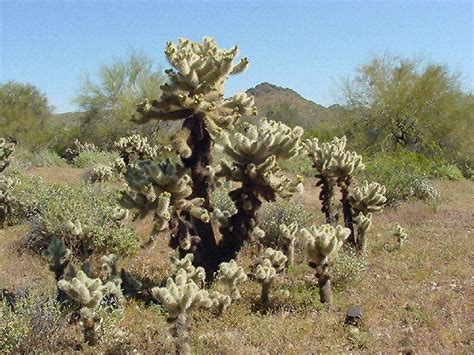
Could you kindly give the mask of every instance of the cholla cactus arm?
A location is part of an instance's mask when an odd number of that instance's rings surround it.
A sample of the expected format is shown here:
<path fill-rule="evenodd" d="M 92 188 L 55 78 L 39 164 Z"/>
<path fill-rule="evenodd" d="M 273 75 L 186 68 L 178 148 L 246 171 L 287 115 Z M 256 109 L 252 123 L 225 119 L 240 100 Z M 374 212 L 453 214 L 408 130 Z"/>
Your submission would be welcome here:
<path fill-rule="evenodd" d="M 395 228 L 395 230 L 393 234 L 397 239 L 397 244 L 399 249 L 402 248 L 402 247 L 406 240 L 407 240 L 408 236 L 405 229 L 401 227 L 402 226 L 398 223 L 396 223 Z"/>
<path fill-rule="evenodd" d="M 262 285 L 261 298 L 261 302 L 265 305 L 269 304 L 270 291 L 276 277 L 277 273 L 276 269 L 273 267 L 272 262 L 268 259 L 263 259 L 261 263 L 257 267 L 255 273 L 255 277 L 258 282 Z"/>
<path fill-rule="evenodd" d="M 14 151 L 15 143 L 11 142 L 4 138 L 0 138 L 0 228 L 3 228 L 6 221 L 8 215 L 12 212 L 13 198 L 11 194 L 11 190 L 13 189 L 16 184 L 12 180 L 7 178 L 4 174 L 4 172 L 11 162 L 11 157 Z"/>
<path fill-rule="evenodd" d="M 147 138 L 142 136 L 138 134 L 134 134 L 129 136 L 120 138 L 117 142 L 114 143 L 114 147 L 119 151 L 121 159 L 122 159 L 125 165 L 135 163 L 139 160 L 149 159 L 152 160 L 157 157 L 160 147 L 149 144 Z"/>
<path fill-rule="evenodd" d="M 217 275 L 217 280 L 221 282 L 228 288 L 230 292 L 230 296 L 232 300 L 237 300 L 241 298 L 241 295 L 238 289 L 239 284 L 247 280 L 247 276 L 243 268 L 238 265 L 234 260 L 228 262 L 224 262 L 219 265 L 219 269 Z"/>
<path fill-rule="evenodd" d="M 184 258 L 178 259 L 180 258 L 173 258 L 172 266 L 171 269 L 174 276 L 177 276 L 180 270 L 185 270 L 188 279 L 193 281 L 199 286 L 203 286 L 206 277 L 205 270 L 201 267 L 196 267 L 193 265 L 194 255 L 192 254 L 187 254 Z"/>
<path fill-rule="evenodd" d="M 372 213 L 369 212 L 367 215 L 360 213 L 359 214 L 354 220 L 357 226 L 357 249 L 361 251 L 363 253 L 365 253 L 366 249 L 366 240 L 367 232 L 370 228 L 372 224 Z"/>
<path fill-rule="evenodd" d="M 289 267 L 293 265 L 294 261 L 294 252 L 296 236 L 299 231 L 298 222 L 294 222 L 288 225 L 282 224 L 279 227 L 279 241 L 281 246 L 284 251 L 287 258 L 287 266 Z"/>
<path fill-rule="evenodd" d="M 209 295 L 212 300 L 213 304 L 213 306 L 212 307 L 216 309 L 218 315 L 222 315 L 225 310 L 229 307 L 232 301 L 232 298 L 228 295 L 223 294 L 217 291 L 212 291 Z"/>
<path fill-rule="evenodd" d="M 69 263 L 67 259 L 70 256 L 71 252 L 66 246 L 62 240 L 54 236 L 51 241 L 47 249 L 43 252 L 43 256 L 51 261 L 50 269 L 55 273 L 56 282 L 62 278 L 65 269 Z"/>
<path fill-rule="evenodd" d="M 223 238 L 220 245 L 223 252 L 223 261 L 234 259 L 245 241 L 251 240 L 254 230 L 258 225 L 258 211 L 263 201 L 274 201 L 278 196 L 287 198 L 302 187 L 302 177 L 298 176 L 292 181 L 281 174 L 281 170 L 278 164 L 278 160 L 290 159 L 300 152 L 300 142 L 303 132 L 300 127 L 291 128 L 281 123 L 262 119 L 255 125 L 244 123 L 242 132 L 235 132 L 231 134 L 224 132 L 221 137 L 223 143 L 221 149 L 229 156 L 230 160 L 223 160 L 216 170 L 216 177 L 222 177 L 228 180 L 240 182 L 242 186 L 228 193 L 237 208 L 237 213 L 230 217 L 228 228 L 221 228 Z"/>
<path fill-rule="evenodd" d="M 262 255 L 262 259 L 266 259 L 270 260 L 270 261 L 277 272 L 278 272 L 282 271 L 285 267 L 288 259 L 281 251 L 273 249 L 274 248 L 267 248 L 263 254 Z"/>
<path fill-rule="evenodd" d="M 189 335 L 190 329 L 188 313 L 199 308 L 211 308 L 215 303 L 206 290 L 201 290 L 198 285 L 188 277 L 187 273 L 184 269 L 180 269 L 174 278 L 168 278 L 166 287 L 156 287 L 151 290 L 152 294 L 163 306 L 169 313 L 169 318 L 172 323 L 171 333 L 175 340 L 176 350 L 178 354 L 191 354 L 190 336 Z"/>
<path fill-rule="evenodd" d="M 355 188 L 353 193 L 350 197 L 351 204 L 356 215 L 358 215 L 361 211 L 365 216 L 370 212 L 377 212 L 382 210 L 384 205 L 387 200 L 385 196 L 386 190 L 385 186 L 379 184 L 375 182 L 371 182 L 370 184 L 365 180 L 362 185 Z"/>
<path fill-rule="evenodd" d="M 99 164 L 93 167 L 87 174 L 87 180 L 93 183 L 98 182 L 103 182 L 111 180 L 114 174 L 114 170 L 113 167 L 107 165 Z"/>
<path fill-rule="evenodd" d="M 110 255 L 106 255 L 101 258 L 102 264 L 101 266 L 103 271 L 105 272 L 107 276 L 106 280 L 108 281 L 112 281 L 116 279 L 120 279 L 120 272 L 117 265 L 118 257 L 116 254 L 108 254 Z"/>
<path fill-rule="evenodd" d="M 350 230 L 341 226 L 334 227 L 328 224 L 326 224 L 318 227 L 313 226 L 308 229 L 302 229 L 301 233 L 306 242 L 306 253 L 311 267 L 315 268 L 318 281 L 321 302 L 330 304 L 331 300 L 330 265 L 336 261 L 338 251 L 342 246 L 345 240 L 350 235 Z"/>
<path fill-rule="evenodd" d="M 15 143 L 11 142 L 4 138 L 0 138 L 0 174 L 3 173 L 11 162 L 11 157 L 15 149 Z"/>

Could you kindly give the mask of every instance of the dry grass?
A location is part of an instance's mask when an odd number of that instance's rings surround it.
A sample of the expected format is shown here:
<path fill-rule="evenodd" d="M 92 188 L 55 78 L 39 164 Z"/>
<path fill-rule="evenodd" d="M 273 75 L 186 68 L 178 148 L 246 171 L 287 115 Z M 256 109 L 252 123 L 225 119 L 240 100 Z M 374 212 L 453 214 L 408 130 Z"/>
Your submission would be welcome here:
<path fill-rule="evenodd" d="M 38 175 L 43 178 L 46 183 L 56 183 L 73 184 L 79 182 L 83 179 L 84 169 L 77 168 L 69 166 L 67 167 L 40 167 L 32 168 L 31 171 L 34 174 Z"/>
<path fill-rule="evenodd" d="M 235 354 L 278 353 L 299 354 L 304 353 L 361 351 L 371 352 L 422 352 L 473 353 L 473 290 L 474 282 L 472 233 L 474 233 L 474 185 L 472 181 L 452 182 L 440 181 L 435 183 L 443 195 L 443 203 L 437 211 L 420 202 L 409 202 L 377 215 L 368 240 L 368 269 L 361 281 L 335 291 L 333 309 L 327 309 L 319 303 L 317 289 L 310 269 L 303 263 L 288 271 L 279 282 L 279 287 L 289 290 L 289 296 L 276 292 L 272 294 L 272 304 L 266 309 L 258 302 L 260 287 L 252 281 L 247 282 L 242 291 L 243 299 L 219 318 L 207 312 L 195 313 L 192 332 L 194 349 L 197 353 L 230 353 Z M 166 315 L 159 306 L 147 307 L 131 300 L 126 306 L 120 328 L 127 332 L 119 346 L 122 350 L 146 353 L 173 352 L 173 345 L 168 333 Z M 27 230 L 24 226 L 0 231 L 0 284 L 15 287 L 23 287 L 31 282 L 51 285 L 52 281 L 46 266 L 37 256 L 15 253 L 15 240 Z M 148 248 L 142 251 L 133 259 L 126 262 L 137 273 L 158 279 L 167 274 L 171 252 L 167 248 L 165 238 L 160 238 Z M 352 305 L 360 305 L 365 313 L 362 327 L 356 331 L 343 325 L 345 310 Z M 409 239 L 402 250 L 393 250 L 394 238 L 390 234 L 396 221 L 408 230 Z M 320 206 L 312 181 L 307 181 L 305 194 L 297 198 L 312 211 L 318 211 Z M 243 265 L 249 265 L 258 251 L 257 246 L 247 246 L 238 260 Z M 144 220 L 135 226 L 144 239 L 150 228 L 151 220 Z M 55 175 L 55 181 L 66 180 L 65 176 L 47 172 L 43 177 Z M 117 349 L 117 343 L 109 342 L 100 349 Z M 75 182 L 73 170 L 66 172 Z M 299 254 L 296 260 L 303 260 Z"/>

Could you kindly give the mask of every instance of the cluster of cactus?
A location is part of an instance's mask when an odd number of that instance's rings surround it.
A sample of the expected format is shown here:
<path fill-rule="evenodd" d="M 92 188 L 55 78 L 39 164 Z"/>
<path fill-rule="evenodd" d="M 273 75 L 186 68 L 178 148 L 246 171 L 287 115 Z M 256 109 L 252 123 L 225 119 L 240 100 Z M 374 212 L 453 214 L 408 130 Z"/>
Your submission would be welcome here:
<path fill-rule="evenodd" d="M 257 213 L 263 200 L 274 201 L 277 196 L 288 197 L 301 186 L 301 178 L 297 177 L 295 183 L 282 176 L 277 161 L 294 157 L 300 151 L 301 127 L 292 129 L 282 124 L 263 119 L 255 125 L 243 124 L 241 132 L 228 133 L 242 116 L 256 115 L 256 109 L 253 98 L 244 93 L 237 94 L 228 99 L 224 99 L 224 82 L 231 75 L 241 73 L 248 64 L 246 57 L 234 65 L 238 47 L 227 50 L 219 49 L 213 39 L 205 38 L 202 43 L 180 38 L 177 44 L 167 43 L 165 54 L 172 68 L 166 71 L 169 81 L 163 85 L 161 99 L 152 101 L 146 100 L 137 107 L 138 115 L 133 119 L 140 124 L 153 119 L 162 120 L 182 120 L 182 128 L 173 138 L 173 143 L 183 165 L 167 163 L 168 168 L 148 160 L 140 160 L 131 166 L 120 164 L 130 191 L 124 192 L 123 207 L 137 209 L 141 216 L 154 210 L 156 219 L 155 232 L 171 228 L 171 246 L 177 248 L 181 257 L 191 252 L 195 255 L 194 264 L 204 266 L 208 278 L 212 278 L 220 263 L 233 260 L 245 241 L 260 238 L 264 233 L 258 228 Z M 237 214 L 226 216 L 211 207 L 210 195 L 215 186 L 214 177 L 219 177 L 238 182 L 242 185 L 229 193 L 237 208 Z M 212 146 L 219 139 L 221 148 L 229 157 L 230 161 L 223 160 L 215 172 L 211 167 Z M 209 216 L 215 216 L 219 220 L 221 237 L 217 237 Z M 182 184 L 183 191 L 169 186 L 178 182 Z"/>
<path fill-rule="evenodd" d="M 100 149 L 95 145 L 96 144 L 84 142 L 86 143 L 82 143 L 77 139 L 75 139 L 73 143 L 72 147 L 70 147 L 65 150 L 65 154 L 66 158 L 70 161 L 73 161 L 80 153 L 89 151 L 94 152 L 98 151 Z"/>
<path fill-rule="evenodd" d="M 99 182 L 103 182 L 110 181 L 113 177 L 114 175 L 114 171 L 112 167 L 107 165 L 101 164 L 97 164 L 87 172 L 87 180 L 92 183 Z"/>
<path fill-rule="evenodd" d="M 279 243 L 281 248 L 285 254 L 287 258 L 287 266 L 290 267 L 292 266 L 294 262 L 295 244 L 296 238 L 299 231 L 299 227 L 297 222 L 294 222 L 288 225 L 284 224 L 280 224 L 279 229 Z"/>
<path fill-rule="evenodd" d="M 11 195 L 11 191 L 15 185 L 14 181 L 6 177 L 4 172 L 11 162 L 11 158 L 15 148 L 15 143 L 11 141 L 4 138 L 0 138 L 0 228 L 4 228 L 5 223 L 8 215 L 12 212 L 13 199 Z"/>
<path fill-rule="evenodd" d="M 306 251 L 310 266 L 315 269 L 316 277 L 318 281 L 321 302 L 330 304 L 332 296 L 331 289 L 331 267 L 337 259 L 337 253 L 342 246 L 345 240 L 349 237 L 350 229 L 340 226 L 333 227 L 331 224 L 325 224 L 318 227 L 314 225 L 308 229 L 304 228 L 301 231 L 302 236 L 305 240 L 306 244 Z"/>
<path fill-rule="evenodd" d="M 209 292 L 203 288 L 205 277 L 205 273 L 202 267 L 195 268 L 192 264 L 193 258 L 193 254 L 188 254 L 185 258 L 179 259 L 174 259 L 172 268 L 173 272 L 173 277 L 168 278 L 165 287 L 156 287 L 151 290 L 153 296 L 168 312 L 168 318 L 171 323 L 171 333 L 175 342 L 176 352 L 179 354 L 191 354 L 190 329 L 191 329 L 189 316 L 191 312 L 200 308 L 209 309 L 216 309 L 219 315 L 231 304 L 232 300 L 230 296 L 216 291 Z"/>
<path fill-rule="evenodd" d="M 50 260 L 50 269 L 54 272 L 57 283 L 58 293 L 58 300 L 63 301 L 69 299 L 75 303 L 80 308 L 79 312 L 84 334 L 84 339 L 86 343 L 92 346 L 98 344 L 98 329 L 101 319 L 97 312 L 100 307 L 102 302 L 106 299 L 113 299 L 116 305 L 121 305 L 123 301 L 123 296 L 121 288 L 121 280 L 116 263 L 118 259 L 116 255 L 111 254 L 102 258 L 103 263 L 102 267 L 106 275 L 104 280 L 92 276 L 91 267 L 89 262 L 83 263 L 81 269 L 77 269 L 69 260 L 71 252 L 65 245 L 63 241 L 55 237 L 52 240 L 47 249 L 43 252 L 43 256 Z"/>
<path fill-rule="evenodd" d="M 262 304 L 267 305 L 269 304 L 270 296 L 270 292 L 272 288 L 277 277 L 278 273 L 284 270 L 287 262 L 287 257 L 280 251 L 275 250 L 271 248 L 267 248 L 261 258 L 259 263 L 256 268 L 254 275 L 256 279 L 262 286 L 261 293 L 261 300 Z"/>

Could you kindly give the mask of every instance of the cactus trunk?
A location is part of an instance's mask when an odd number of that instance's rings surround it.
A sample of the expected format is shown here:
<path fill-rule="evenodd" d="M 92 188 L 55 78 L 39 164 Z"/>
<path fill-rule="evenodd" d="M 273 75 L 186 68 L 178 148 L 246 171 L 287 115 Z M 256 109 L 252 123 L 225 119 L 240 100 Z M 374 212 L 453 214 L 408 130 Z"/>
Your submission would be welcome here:
<path fill-rule="evenodd" d="M 353 223 L 353 215 L 352 208 L 349 197 L 350 195 L 349 191 L 349 187 L 352 181 L 351 177 L 347 177 L 343 180 L 338 180 L 338 186 L 340 187 L 342 196 L 341 195 L 342 211 L 343 209 L 344 226 L 350 230 L 350 234 L 347 240 L 352 246 L 356 247 L 357 243 Z"/>
<path fill-rule="evenodd" d="M 191 355 L 191 349 L 189 331 L 190 333 L 190 327 L 188 323 L 187 314 L 183 312 L 183 313 L 179 314 L 175 319 L 172 319 L 173 325 L 171 331 L 174 341 L 176 352 L 177 355 Z"/>
<path fill-rule="evenodd" d="M 321 191 L 319 197 L 322 203 L 321 211 L 325 214 L 326 223 L 336 227 L 338 220 L 337 212 L 334 206 L 334 188 L 335 184 L 333 180 L 329 177 L 325 176 L 316 176 L 322 179 L 318 182 L 317 186 L 321 185 Z"/>
<path fill-rule="evenodd" d="M 318 284 L 321 304 L 322 303 L 330 305 L 332 300 L 331 281 L 331 276 L 328 269 L 329 269 L 327 264 L 326 264 L 316 270 L 316 276 L 318 280 Z"/>
<path fill-rule="evenodd" d="M 270 296 L 271 284 L 270 282 L 266 283 L 262 283 L 261 297 L 261 301 L 263 305 L 268 305 L 269 303 Z"/>
<path fill-rule="evenodd" d="M 187 143 L 193 153 L 187 158 L 182 158 L 183 165 L 190 169 L 193 186 L 193 192 L 189 199 L 199 197 L 205 199 L 202 207 L 210 211 L 210 195 L 212 191 L 213 179 L 213 175 L 208 172 L 207 168 L 211 163 L 211 149 L 212 141 L 204 122 L 204 114 L 199 113 L 186 119 L 183 124 L 183 128 L 187 128 L 190 132 Z M 199 236 L 200 242 L 196 245 L 195 256 L 195 261 L 196 265 L 203 266 L 209 279 L 217 271 L 219 263 L 217 249 L 217 245 L 211 223 L 206 223 L 196 218 L 189 216 L 190 221 L 193 227 L 195 234 Z"/>
<path fill-rule="evenodd" d="M 90 346 L 94 346 L 98 344 L 97 324 L 99 323 L 100 319 L 98 316 L 94 315 L 91 315 L 87 316 L 82 316 L 81 319 L 83 324 L 83 328 L 84 342 Z"/>
<path fill-rule="evenodd" d="M 360 227 L 357 230 L 356 248 L 357 252 L 364 254 L 365 254 L 366 250 L 366 235 L 367 231 L 364 229 Z"/>

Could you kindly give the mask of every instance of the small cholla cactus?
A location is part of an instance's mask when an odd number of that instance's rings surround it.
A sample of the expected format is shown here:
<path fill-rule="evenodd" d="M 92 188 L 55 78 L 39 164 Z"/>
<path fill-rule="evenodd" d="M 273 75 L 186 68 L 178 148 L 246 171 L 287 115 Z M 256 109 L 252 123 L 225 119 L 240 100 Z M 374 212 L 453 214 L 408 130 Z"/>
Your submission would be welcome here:
<path fill-rule="evenodd" d="M 299 230 L 297 221 L 292 223 L 288 225 L 288 226 L 284 224 L 280 224 L 279 229 L 279 241 L 284 252 L 287 258 L 287 266 L 290 267 L 294 264 L 294 255 L 296 235 Z"/>
<path fill-rule="evenodd" d="M 366 215 L 370 212 L 378 212 L 382 210 L 384 205 L 387 200 L 385 196 L 386 190 L 385 186 L 381 185 L 376 182 L 371 182 L 370 184 L 366 181 L 364 181 L 362 186 L 357 186 L 354 191 L 350 197 L 350 201 L 355 215 L 362 213 Z"/>
<path fill-rule="evenodd" d="M 70 256 L 71 252 L 66 246 L 64 242 L 60 239 L 54 236 L 51 241 L 48 247 L 42 254 L 43 256 L 51 261 L 50 270 L 54 272 L 56 281 L 59 281 L 63 276 L 65 268 L 69 265 L 68 257 Z"/>
<path fill-rule="evenodd" d="M 338 214 L 334 207 L 334 197 L 335 193 L 334 189 L 337 183 L 341 189 L 342 193 L 342 200 L 345 224 L 346 226 L 351 227 L 352 220 L 348 214 L 349 210 L 348 191 L 353 175 L 366 167 L 362 162 L 362 157 L 356 153 L 345 150 L 347 140 L 345 136 L 341 138 L 336 137 L 330 142 L 320 144 L 317 138 L 309 139 L 305 141 L 305 146 L 317 172 L 316 177 L 318 179 L 317 186 L 321 186 L 320 199 L 322 203 L 322 212 L 325 214 L 326 222 L 332 225 L 336 225 L 338 221 Z"/>
<path fill-rule="evenodd" d="M 11 195 L 11 190 L 15 187 L 16 183 L 4 175 L 4 172 L 11 162 L 11 157 L 14 151 L 15 143 L 11 142 L 4 138 L 0 138 L 0 228 L 3 228 L 6 221 L 7 217 L 12 211 L 13 198 Z"/>
<path fill-rule="evenodd" d="M 350 229 L 339 226 L 335 227 L 327 224 L 316 227 L 314 225 L 308 229 L 302 228 L 301 233 L 306 242 L 306 253 L 309 260 L 309 265 L 315 269 L 319 285 L 320 297 L 322 303 L 331 303 L 331 278 L 330 267 L 335 261 L 337 257 L 337 253 L 350 233 Z"/>
<path fill-rule="evenodd" d="M 366 249 L 366 235 L 372 224 L 372 213 L 369 212 L 366 216 L 361 212 L 354 218 L 354 222 L 357 226 L 357 244 L 359 247 L 358 249 L 363 253 L 365 253 Z"/>
<path fill-rule="evenodd" d="M 87 276 L 81 269 L 71 281 L 63 280 L 58 281 L 58 288 L 64 292 L 67 296 L 81 307 L 80 313 L 84 334 L 84 339 L 86 343 L 92 346 L 98 344 L 98 339 L 97 330 L 100 322 L 100 318 L 96 312 L 105 296 L 121 294 L 120 286 L 113 282 L 108 282 L 104 285 L 99 278 L 94 279 Z"/>
<path fill-rule="evenodd" d="M 241 132 L 234 132 L 230 134 L 224 132 L 221 137 L 223 143 L 221 149 L 229 156 L 230 160 L 223 159 L 216 170 L 216 177 L 221 177 L 231 181 L 241 182 L 241 186 L 230 192 L 229 195 L 234 202 L 237 210 L 236 214 L 232 215 L 226 228 L 221 228 L 223 239 L 221 245 L 225 254 L 224 259 L 233 259 L 242 246 L 244 242 L 262 235 L 262 231 L 257 229 L 258 223 L 258 211 L 263 201 L 274 201 L 279 196 L 285 198 L 302 189 L 302 177 L 297 176 L 294 182 L 282 175 L 277 161 L 294 157 L 300 150 L 300 140 L 303 132 L 300 127 L 290 128 L 282 123 L 261 119 L 256 126 L 245 123 Z"/>
<path fill-rule="evenodd" d="M 73 161 L 80 153 L 88 151 L 95 152 L 99 150 L 97 146 L 96 146 L 92 143 L 82 143 L 77 139 L 73 142 L 73 146 L 66 149 L 65 152 L 66 157 L 69 161 Z"/>
<path fill-rule="evenodd" d="M 261 302 L 265 305 L 269 305 L 270 292 L 277 275 L 277 271 L 273 266 L 271 261 L 268 259 L 263 259 L 256 269 L 255 273 L 255 277 L 258 282 L 262 285 L 261 296 Z"/>
<path fill-rule="evenodd" d="M 186 270 L 180 268 L 174 278 L 168 278 L 166 287 L 156 287 L 151 290 L 152 294 L 163 306 L 169 312 L 169 319 L 172 323 L 171 333 L 175 340 L 176 350 L 178 354 L 191 354 L 190 335 L 189 337 L 190 328 L 188 314 L 194 310 L 201 308 L 210 309 L 215 303 L 206 290 L 202 290 L 192 279 L 188 277 Z"/>
<path fill-rule="evenodd" d="M 173 258 L 171 270 L 174 277 L 178 274 L 180 270 L 185 270 L 188 278 L 193 281 L 199 286 L 203 286 L 206 277 L 205 270 L 201 267 L 193 267 L 194 254 L 187 254 L 184 258 L 178 259 L 180 258 Z"/>
<path fill-rule="evenodd" d="M 265 259 L 267 259 L 271 261 L 273 267 L 275 268 L 276 272 L 280 272 L 283 271 L 286 265 L 288 259 L 287 258 L 281 251 L 276 250 L 272 248 L 267 248 L 260 258 Z"/>
<path fill-rule="evenodd" d="M 401 227 L 402 226 L 398 223 L 396 223 L 395 228 L 395 230 L 393 234 L 397 239 L 397 245 L 400 250 L 407 239 L 408 236 L 405 229 Z"/>
<path fill-rule="evenodd" d="M 139 134 L 134 134 L 129 136 L 120 138 L 117 142 L 114 143 L 114 147 L 119 151 L 120 156 L 122 160 L 125 165 L 135 163 L 140 160 L 148 159 L 152 160 L 157 157 L 159 151 L 159 147 L 150 145 L 147 138 L 142 136 Z"/>
<path fill-rule="evenodd" d="M 226 295 L 217 291 L 211 291 L 209 295 L 212 300 L 213 304 L 212 307 L 217 310 L 217 313 L 219 316 L 222 315 L 225 310 L 230 306 L 232 302 L 232 298 L 228 295 Z"/>
<path fill-rule="evenodd" d="M 216 279 L 224 284 L 228 288 L 231 299 L 235 301 L 240 299 L 241 297 L 240 293 L 238 289 L 239 284 L 247 280 L 247 276 L 243 268 L 238 265 L 233 259 L 229 262 L 224 262 L 220 264 Z"/>
<path fill-rule="evenodd" d="M 104 182 L 109 181 L 113 178 L 114 172 L 113 168 L 110 166 L 105 165 L 101 164 L 97 164 L 99 165 L 96 165 L 91 169 L 87 172 L 87 180 L 93 183 L 96 182 Z"/>

